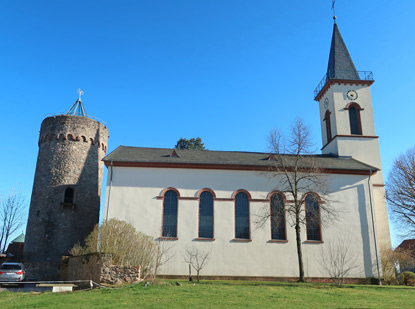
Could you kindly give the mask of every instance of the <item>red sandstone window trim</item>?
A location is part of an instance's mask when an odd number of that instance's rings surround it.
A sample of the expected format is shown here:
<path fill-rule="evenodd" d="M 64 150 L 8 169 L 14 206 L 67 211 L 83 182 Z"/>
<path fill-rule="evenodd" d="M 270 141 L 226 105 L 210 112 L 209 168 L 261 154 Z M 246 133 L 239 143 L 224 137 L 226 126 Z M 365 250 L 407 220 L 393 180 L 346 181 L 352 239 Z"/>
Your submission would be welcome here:
<path fill-rule="evenodd" d="M 178 240 L 178 233 L 179 229 L 178 227 L 179 207 L 179 201 L 180 193 L 177 189 L 172 187 L 169 187 L 164 189 L 161 193 L 161 195 L 156 199 L 162 200 L 162 212 L 161 229 L 161 233 L 159 239 L 162 240 Z M 177 203 L 176 222 L 176 236 L 172 237 L 167 236 L 163 236 L 163 232 L 164 214 L 164 201 L 165 195 L 168 191 L 172 191 L 176 193 L 177 195 Z"/>
<path fill-rule="evenodd" d="M 350 103 L 348 103 L 346 107 L 344 109 L 349 111 L 349 121 L 350 133 L 353 135 L 363 135 L 361 118 L 360 111 L 365 110 L 361 108 L 361 107 L 358 103 L 352 102 Z M 356 112 L 356 117 L 357 127 L 353 129 L 357 129 L 358 133 L 352 133 L 351 111 L 351 110 L 355 110 Z"/>
<path fill-rule="evenodd" d="M 325 202 L 323 202 L 318 194 L 314 192 L 308 192 L 304 194 L 302 201 L 304 204 L 305 217 L 306 235 L 306 239 L 305 243 L 323 243 L 322 231 L 321 226 L 321 209 L 320 205 Z M 318 222 L 320 239 L 316 240 L 310 240 L 308 239 L 307 228 L 307 210 L 306 197 L 310 194 L 315 200 L 317 204 L 318 210 L 317 218 Z"/>
<path fill-rule="evenodd" d="M 198 204 L 198 227 L 197 231 L 198 237 L 194 240 L 207 240 L 207 241 L 211 240 L 215 240 L 215 203 L 216 195 L 214 191 L 212 189 L 208 188 L 202 188 L 204 189 L 199 190 L 197 194 Z M 212 235 L 214 235 L 210 238 L 206 237 L 200 237 L 200 200 L 201 194 L 204 192 L 208 192 L 212 194 L 212 212 L 213 210 L 212 219 Z"/>
<path fill-rule="evenodd" d="M 247 190 L 241 189 L 239 189 L 232 194 L 232 198 L 234 199 L 234 230 L 235 236 L 233 240 L 231 241 L 240 242 L 248 242 L 252 241 L 251 237 L 251 233 L 250 210 L 250 203 L 252 199 L 251 195 L 250 194 Z M 237 238 L 236 235 L 236 195 L 240 193 L 242 193 L 247 195 L 248 201 L 248 230 L 249 230 L 248 234 L 248 238 Z"/>
<path fill-rule="evenodd" d="M 327 143 L 332 140 L 331 122 L 331 121 L 330 117 L 331 113 L 328 109 L 325 114 L 325 118 L 322 120 L 325 121 L 326 131 Z"/>
<path fill-rule="evenodd" d="M 267 197 L 267 200 L 269 200 L 270 214 L 270 229 L 271 237 L 270 242 L 288 242 L 287 235 L 286 216 L 286 206 L 287 200 L 285 194 L 281 191 L 275 190 L 271 192 L 270 192 Z M 273 239 L 272 236 L 272 226 L 273 228 L 272 219 L 272 201 L 271 199 L 274 194 L 283 196 L 282 197 L 283 203 L 283 209 L 284 207 L 283 213 L 284 229 L 285 239 Z"/>

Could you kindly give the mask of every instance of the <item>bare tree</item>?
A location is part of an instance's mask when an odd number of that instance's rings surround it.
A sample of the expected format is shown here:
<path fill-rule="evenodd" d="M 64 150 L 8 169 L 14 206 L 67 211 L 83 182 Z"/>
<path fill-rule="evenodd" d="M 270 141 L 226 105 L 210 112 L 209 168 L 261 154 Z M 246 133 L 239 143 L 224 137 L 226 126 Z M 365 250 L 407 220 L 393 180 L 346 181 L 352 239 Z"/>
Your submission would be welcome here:
<path fill-rule="evenodd" d="M 196 271 L 197 275 L 197 280 L 199 283 L 200 279 L 200 274 L 201 270 L 205 267 L 210 257 L 210 251 L 206 251 L 200 250 L 196 248 L 192 248 L 190 249 L 186 249 L 184 257 L 185 262 L 189 264 Z"/>
<path fill-rule="evenodd" d="M 400 225 L 406 236 L 415 236 L 415 147 L 398 157 L 394 162 L 393 166 L 388 178 L 386 185 L 386 198 L 388 202 L 394 218 Z"/>
<path fill-rule="evenodd" d="M 344 237 L 343 235 L 339 235 L 336 239 L 327 243 L 325 247 L 321 247 L 321 255 L 320 264 L 323 269 L 329 274 L 335 285 L 340 286 L 344 283 L 344 278 L 357 268 L 357 256 L 354 251 L 351 247 L 351 242 L 350 238 Z"/>
<path fill-rule="evenodd" d="M 154 263 L 151 272 L 152 280 L 153 284 L 156 281 L 160 268 L 167 263 L 174 257 L 174 253 L 172 253 L 172 249 L 174 245 L 173 243 L 163 237 L 160 237 L 156 239 L 157 245 L 156 250 L 154 256 Z"/>
<path fill-rule="evenodd" d="M 12 189 L 9 193 L 7 199 L 0 195 L 0 253 L 6 251 L 9 238 L 18 228 L 22 226 L 26 218 L 26 206 L 25 201 L 20 192 L 16 191 L 16 189 Z"/>
<path fill-rule="evenodd" d="M 321 221 L 328 222 L 336 217 L 336 213 L 332 207 L 328 195 L 328 178 L 324 174 L 322 168 L 318 167 L 316 161 L 316 156 L 311 154 L 312 143 L 311 140 L 311 133 L 309 127 L 305 125 L 301 119 L 297 119 L 292 126 L 289 138 L 284 138 L 280 131 L 275 130 L 270 133 L 268 140 L 270 155 L 269 159 L 271 163 L 269 169 L 266 173 L 275 183 L 275 189 L 289 195 L 290 201 L 287 201 L 285 207 L 273 210 L 269 208 L 258 216 L 257 224 L 262 225 L 269 219 L 277 223 L 281 215 L 287 214 L 287 220 L 291 226 L 295 228 L 299 273 L 299 282 L 305 282 L 302 252 L 301 227 L 306 225 L 306 216 L 308 224 L 314 223 L 320 227 Z M 309 207 L 306 210 L 305 203 L 308 195 L 314 199 L 318 204 L 316 208 Z"/>

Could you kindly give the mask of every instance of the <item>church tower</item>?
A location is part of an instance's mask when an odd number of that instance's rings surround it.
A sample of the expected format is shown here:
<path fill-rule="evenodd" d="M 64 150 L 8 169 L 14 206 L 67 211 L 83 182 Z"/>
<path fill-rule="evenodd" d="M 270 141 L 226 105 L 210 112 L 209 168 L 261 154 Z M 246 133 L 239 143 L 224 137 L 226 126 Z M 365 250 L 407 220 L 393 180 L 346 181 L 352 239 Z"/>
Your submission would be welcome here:
<path fill-rule="evenodd" d="M 68 113 L 45 118 L 41 125 L 39 141 L 39 149 L 34 181 L 31 199 L 24 251 L 24 261 L 28 271 L 28 277 L 40 280 L 58 280 L 61 255 L 68 255 L 68 251 L 77 242 L 81 243 L 99 221 L 100 197 L 103 172 L 103 166 L 102 159 L 106 153 L 108 136 L 108 130 L 104 124 L 90 117 L 86 113 L 80 97 L 82 93 L 80 90 L 80 96 Z"/>
<path fill-rule="evenodd" d="M 320 118 L 322 138 L 322 154 L 350 157 L 379 169 L 379 171 L 371 177 L 372 190 L 376 216 L 377 236 L 380 246 L 390 246 L 390 235 L 380 154 L 378 136 L 376 136 L 370 87 L 374 82 L 372 72 L 362 71 L 357 71 L 336 23 L 336 17 L 334 17 L 334 24 L 328 65 L 326 74 L 315 90 L 315 100 L 319 102 Z"/>

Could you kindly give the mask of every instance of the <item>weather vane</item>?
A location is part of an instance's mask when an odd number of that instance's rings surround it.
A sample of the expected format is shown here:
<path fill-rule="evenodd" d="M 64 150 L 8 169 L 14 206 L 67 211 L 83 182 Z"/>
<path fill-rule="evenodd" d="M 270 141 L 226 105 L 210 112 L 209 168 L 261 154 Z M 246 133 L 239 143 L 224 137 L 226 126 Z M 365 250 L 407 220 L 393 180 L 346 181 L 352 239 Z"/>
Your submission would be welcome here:
<path fill-rule="evenodd" d="M 335 4 L 336 0 L 332 0 L 332 5 L 331 9 L 333 10 L 333 19 L 335 20 L 336 19 L 335 12 Z"/>
<path fill-rule="evenodd" d="M 78 100 L 81 101 L 81 97 L 83 93 L 84 95 L 84 91 L 82 89 L 78 88 L 77 93 L 78 91 L 79 96 Z"/>

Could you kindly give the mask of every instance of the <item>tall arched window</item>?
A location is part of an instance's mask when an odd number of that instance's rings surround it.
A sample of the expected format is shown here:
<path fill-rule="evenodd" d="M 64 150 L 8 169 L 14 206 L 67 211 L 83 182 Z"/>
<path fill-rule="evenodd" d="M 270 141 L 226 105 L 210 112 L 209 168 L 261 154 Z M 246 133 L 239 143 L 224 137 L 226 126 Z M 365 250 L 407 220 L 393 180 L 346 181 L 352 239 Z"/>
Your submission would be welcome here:
<path fill-rule="evenodd" d="M 70 187 L 65 188 L 64 197 L 63 203 L 66 204 L 73 204 L 74 202 L 74 189 Z"/>
<path fill-rule="evenodd" d="M 176 192 L 172 190 L 168 190 L 164 195 L 163 206 L 163 211 L 162 234 L 163 237 L 170 237 L 174 238 L 177 237 L 177 225 L 178 203 L 178 196 Z"/>
<path fill-rule="evenodd" d="M 285 214 L 284 199 L 282 194 L 275 193 L 271 197 L 270 203 L 271 211 L 271 240 L 286 240 Z"/>
<path fill-rule="evenodd" d="M 249 199 L 247 194 L 243 192 L 238 192 L 235 197 L 235 239 L 250 239 L 250 233 L 249 212 Z"/>
<path fill-rule="evenodd" d="M 321 237 L 320 214 L 320 209 L 319 204 L 317 198 L 314 194 L 307 194 L 305 198 L 306 223 L 306 227 L 307 239 L 309 241 L 321 241 Z"/>
<path fill-rule="evenodd" d="M 354 135 L 362 135 L 362 131 L 361 122 L 360 111 L 363 109 L 356 103 L 350 103 L 347 108 L 349 111 L 350 133 Z"/>
<path fill-rule="evenodd" d="M 330 114 L 331 114 L 329 110 L 327 110 L 325 114 L 325 118 L 324 119 L 326 127 L 326 129 L 327 143 L 331 141 L 332 137 L 331 128 Z"/>
<path fill-rule="evenodd" d="M 214 234 L 214 228 L 213 205 L 213 196 L 211 192 L 207 191 L 203 191 L 200 195 L 199 206 L 199 229 L 198 238 L 213 238 Z"/>

